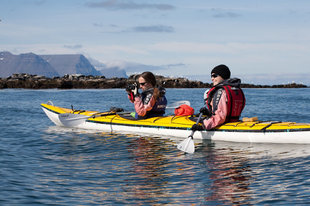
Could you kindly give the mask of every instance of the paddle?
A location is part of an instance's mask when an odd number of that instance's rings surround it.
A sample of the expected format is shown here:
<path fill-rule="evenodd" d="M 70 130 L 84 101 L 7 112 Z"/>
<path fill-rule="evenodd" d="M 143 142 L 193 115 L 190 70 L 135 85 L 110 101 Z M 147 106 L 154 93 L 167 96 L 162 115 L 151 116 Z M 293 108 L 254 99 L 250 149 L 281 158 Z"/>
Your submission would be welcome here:
<path fill-rule="evenodd" d="M 75 127 L 85 122 L 87 119 L 92 118 L 103 116 L 113 115 L 118 114 L 127 114 L 130 112 L 117 112 L 114 111 L 110 112 L 99 112 L 94 114 L 90 116 L 83 115 L 79 114 L 69 113 L 62 113 L 58 115 L 59 120 L 64 126 L 69 127 Z"/>
<path fill-rule="evenodd" d="M 190 102 L 186 100 L 181 100 L 183 101 L 178 101 L 171 104 L 168 104 L 166 107 L 166 109 L 171 109 L 176 108 L 182 105 L 183 104 L 189 105 L 190 107 Z"/>
<path fill-rule="evenodd" d="M 195 131 L 193 130 L 190 135 L 189 135 L 187 139 L 183 140 L 182 142 L 177 145 L 177 147 L 178 149 L 187 153 L 194 153 L 195 151 L 195 147 L 193 139 L 193 136 Z M 202 113 L 200 113 L 198 120 L 197 119 L 196 124 L 198 124 L 202 116 Z"/>
<path fill-rule="evenodd" d="M 74 127 L 81 124 L 85 122 L 86 119 L 90 118 L 90 116 L 81 115 L 79 114 L 67 113 L 63 113 L 58 115 L 59 120 L 64 126 L 69 127 Z"/>

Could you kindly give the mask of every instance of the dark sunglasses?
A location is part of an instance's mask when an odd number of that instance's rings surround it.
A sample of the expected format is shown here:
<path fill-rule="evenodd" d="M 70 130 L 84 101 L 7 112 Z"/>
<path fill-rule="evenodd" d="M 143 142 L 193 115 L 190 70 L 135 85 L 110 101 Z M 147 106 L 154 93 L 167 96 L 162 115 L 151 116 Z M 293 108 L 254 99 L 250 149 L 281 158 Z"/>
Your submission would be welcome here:
<path fill-rule="evenodd" d="M 141 83 L 138 83 L 142 86 L 143 86 L 147 83 L 145 82 Z"/>
<path fill-rule="evenodd" d="M 219 76 L 218 74 L 212 74 L 211 77 L 212 79 L 212 77 L 215 78 Z"/>

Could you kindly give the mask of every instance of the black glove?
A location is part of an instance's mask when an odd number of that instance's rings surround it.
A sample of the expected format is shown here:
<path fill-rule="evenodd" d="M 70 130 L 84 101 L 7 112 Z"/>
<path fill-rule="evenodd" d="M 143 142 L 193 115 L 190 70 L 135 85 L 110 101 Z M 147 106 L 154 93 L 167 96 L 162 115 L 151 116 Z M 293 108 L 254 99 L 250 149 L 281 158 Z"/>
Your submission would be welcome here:
<path fill-rule="evenodd" d="M 114 113 L 118 112 L 122 112 L 125 110 L 122 108 L 114 107 L 110 107 L 110 112 L 116 112 Z"/>
<path fill-rule="evenodd" d="M 202 126 L 198 124 L 194 124 L 191 129 L 191 130 L 195 131 L 199 130 L 197 131 L 201 131 L 204 130 L 203 126 Z"/>
<path fill-rule="evenodd" d="M 208 108 L 204 106 L 204 108 L 203 106 L 200 110 L 200 114 L 201 112 L 202 114 L 207 116 L 210 117 L 212 115 Z"/>

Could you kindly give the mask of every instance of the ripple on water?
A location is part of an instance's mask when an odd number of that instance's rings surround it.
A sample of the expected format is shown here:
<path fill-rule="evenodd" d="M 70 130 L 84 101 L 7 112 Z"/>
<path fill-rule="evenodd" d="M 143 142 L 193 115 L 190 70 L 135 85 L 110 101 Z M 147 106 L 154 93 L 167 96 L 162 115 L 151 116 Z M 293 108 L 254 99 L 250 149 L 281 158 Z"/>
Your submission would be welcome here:
<path fill-rule="evenodd" d="M 101 96 L 111 96 L 108 102 L 117 103 L 124 90 L 110 90 L 22 91 L 6 91 L 1 92 L 0 101 L 7 104 L 0 104 L 0 112 L 5 115 L 0 119 L 0 205 L 129 205 L 157 205 L 161 204 L 176 205 L 300 205 L 309 203 L 310 176 L 309 172 L 310 158 L 308 145 L 284 145 L 239 143 L 200 141 L 195 140 L 197 151 L 193 154 L 184 154 L 175 147 L 181 140 L 154 136 L 132 135 L 70 129 L 53 126 L 40 109 L 39 104 L 51 99 L 59 105 L 69 107 L 72 103 L 77 108 L 92 109 L 98 105 L 100 111 L 107 109 L 107 105 L 100 107 L 91 97 L 96 96 L 99 103 Z M 275 99 L 278 90 L 246 90 L 247 104 L 244 116 L 258 116 L 262 120 L 267 119 L 296 121 L 308 121 L 309 111 L 307 102 L 309 90 L 284 90 L 276 109 L 270 98 Z M 191 95 L 193 90 L 175 89 L 169 93 L 168 98 L 178 101 L 187 96 L 193 96 L 192 104 L 195 109 L 200 107 L 203 89 L 194 89 L 195 95 Z M 133 108 L 124 96 L 124 108 Z M 259 107 L 262 101 L 267 103 L 266 107 Z M 271 112 L 264 114 L 265 109 L 270 108 Z"/>

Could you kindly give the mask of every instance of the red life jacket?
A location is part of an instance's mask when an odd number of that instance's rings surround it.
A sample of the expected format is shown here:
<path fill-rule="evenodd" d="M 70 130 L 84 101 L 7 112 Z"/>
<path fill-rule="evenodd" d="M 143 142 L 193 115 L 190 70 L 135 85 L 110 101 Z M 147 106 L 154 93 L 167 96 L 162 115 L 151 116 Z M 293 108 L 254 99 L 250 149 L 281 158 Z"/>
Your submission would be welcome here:
<path fill-rule="evenodd" d="M 184 116 L 193 115 L 194 113 L 194 109 L 188 105 L 184 104 L 181 105 L 175 109 L 174 114 L 175 112 L 175 116 Z"/>
<path fill-rule="evenodd" d="M 227 112 L 228 110 L 227 116 L 225 122 L 234 122 L 238 121 L 243 109 L 244 109 L 246 100 L 243 92 L 241 88 L 240 87 L 240 79 L 228 79 L 222 83 L 211 88 L 208 93 L 207 104 L 210 111 L 211 111 L 213 115 L 217 109 L 222 93 L 224 90 L 226 92 L 227 100 Z M 211 103 L 212 101 L 213 106 L 212 108 Z"/>

